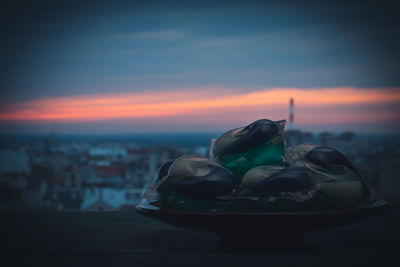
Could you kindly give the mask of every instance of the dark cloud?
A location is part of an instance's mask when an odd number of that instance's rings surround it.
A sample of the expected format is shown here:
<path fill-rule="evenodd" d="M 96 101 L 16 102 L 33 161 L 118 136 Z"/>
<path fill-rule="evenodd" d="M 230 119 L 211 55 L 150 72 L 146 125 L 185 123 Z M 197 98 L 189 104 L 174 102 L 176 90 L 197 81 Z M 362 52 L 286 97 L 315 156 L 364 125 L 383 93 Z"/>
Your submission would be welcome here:
<path fill-rule="evenodd" d="M 196 87 L 210 84 L 237 88 L 284 87 L 326 87 L 339 86 L 372 87 L 400 86 L 400 51 L 399 18 L 395 2 L 341 1 L 266 1 L 199 1 L 195 3 L 187 1 L 68 1 L 9 1 L 4 4 L 2 19 L 2 40 L 0 48 L 0 83 L 2 103 L 48 96 L 84 94 L 115 91 L 122 92 L 140 90 Z"/>

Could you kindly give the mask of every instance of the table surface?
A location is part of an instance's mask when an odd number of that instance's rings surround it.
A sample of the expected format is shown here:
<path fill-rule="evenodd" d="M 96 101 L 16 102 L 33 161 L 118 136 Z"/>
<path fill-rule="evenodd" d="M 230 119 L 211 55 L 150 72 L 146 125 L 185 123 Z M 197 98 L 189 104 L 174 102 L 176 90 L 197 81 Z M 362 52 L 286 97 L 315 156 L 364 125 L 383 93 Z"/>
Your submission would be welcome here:
<path fill-rule="evenodd" d="M 37 212 L 29 211 L 0 212 L 1 253 L 8 258 L 10 265 L 39 266 L 47 265 L 56 266 L 197 266 L 291 266 L 295 264 L 299 266 L 321 265 L 340 266 L 344 264 L 355 264 L 373 266 L 385 265 L 398 260 L 400 244 L 400 204 L 392 204 L 384 214 L 344 227 L 312 233 L 307 236 L 303 245 L 292 247 L 275 247 L 268 238 L 256 246 L 245 244 L 239 246 L 229 246 L 212 233 L 192 231 L 164 224 L 131 211 L 105 212 Z"/>

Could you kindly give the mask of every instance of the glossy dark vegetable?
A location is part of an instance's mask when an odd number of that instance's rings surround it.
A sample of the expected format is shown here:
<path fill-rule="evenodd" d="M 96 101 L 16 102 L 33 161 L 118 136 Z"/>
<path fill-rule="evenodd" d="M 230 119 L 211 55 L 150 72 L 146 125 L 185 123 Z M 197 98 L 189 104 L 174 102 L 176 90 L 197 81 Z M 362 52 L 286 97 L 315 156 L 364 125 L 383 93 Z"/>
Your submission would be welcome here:
<path fill-rule="evenodd" d="M 209 174 L 202 176 L 190 178 L 184 180 L 176 181 L 168 181 L 168 184 L 179 194 L 187 198 L 195 200 L 210 201 L 217 200 L 219 196 L 225 195 L 231 193 L 234 188 L 234 178 L 232 174 L 228 171 L 221 167 L 213 166 Z"/>
<path fill-rule="evenodd" d="M 251 195 L 256 195 L 260 196 L 268 193 L 285 192 L 292 192 L 311 187 L 311 178 L 305 169 L 300 167 L 288 167 L 258 182 L 244 186 L 249 191 Z"/>
<path fill-rule="evenodd" d="M 235 144 L 230 148 L 226 150 L 223 154 L 236 153 L 241 153 L 245 151 L 258 146 L 265 143 L 273 137 L 278 134 L 279 130 L 277 125 L 273 122 L 267 119 L 263 119 L 255 121 L 246 127 L 241 131 L 247 131 L 241 139 Z"/>
<path fill-rule="evenodd" d="M 355 168 L 349 160 L 342 154 L 336 150 L 330 147 L 326 146 L 318 146 L 306 154 L 304 158 L 309 161 L 323 168 L 328 170 L 333 167 L 336 166 L 345 166 L 350 169 L 356 172 L 357 173 L 356 169 Z"/>
<path fill-rule="evenodd" d="M 342 154 L 336 150 L 330 147 L 326 146 L 318 146 L 306 154 L 304 158 L 309 161 L 323 168 L 328 170 L 336 166 L 345 166 L 350 169 L 354 171 L 358 176 L 360 180 L 363 185 L 363 198 L 368 204 L 375 200 L 375 195 L 373 191 L 369 185 L 365 181 L 351 162 Z"/>

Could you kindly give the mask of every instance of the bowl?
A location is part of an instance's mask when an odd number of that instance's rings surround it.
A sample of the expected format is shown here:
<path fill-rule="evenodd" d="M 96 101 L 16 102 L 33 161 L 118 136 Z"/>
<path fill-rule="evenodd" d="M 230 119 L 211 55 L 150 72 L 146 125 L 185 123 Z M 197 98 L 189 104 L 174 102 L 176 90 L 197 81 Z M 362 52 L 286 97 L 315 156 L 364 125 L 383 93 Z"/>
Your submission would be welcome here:
<path fill-rule="evenodd" d="M 261 239 L 276 240 L 300 240 L 304 239 L 305 235 L 313 231 L 348 225 L 382 213 L 388 207 L 388 203 L 381 199 L 377 199 L 372 203 L 363 207 L 342 210 L 309 212 L 211 212 L 190 212 L 166 209 L 160 208 L 156 202 L 142 202 L 136 206 L 136 212 L 143 215 L 156 219 L 165 223 L 194 230 L 213 232 L 225 240 Z"/>

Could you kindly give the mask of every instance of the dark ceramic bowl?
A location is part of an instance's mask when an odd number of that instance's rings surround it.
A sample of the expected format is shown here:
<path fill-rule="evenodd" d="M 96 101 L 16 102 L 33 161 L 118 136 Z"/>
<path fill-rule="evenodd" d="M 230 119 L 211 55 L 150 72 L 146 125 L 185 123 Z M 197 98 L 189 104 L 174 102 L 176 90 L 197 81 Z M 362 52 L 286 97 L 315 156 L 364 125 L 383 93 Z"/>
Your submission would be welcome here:
<path fill-rule="evenodd" d="M 283 240 L 290 239 L 303 239 L 307 233 L 314 231 L 319 230 L 342 226 L 360 221 L 369 217 L 377 215 L 383 212 L 389 206 L 386 201 L 379 199 L 366 207 L 344 210 L 317 212 L 190 212 L 162 209 L 156 206 L 156 203 L 141 203 L 136 206 L 136 212 L 143 215 L 148 216 L 169 224 L 190 229 L 207 231 L 215 233 L 224 239 L 252 239 L 263 238 Z"/>

